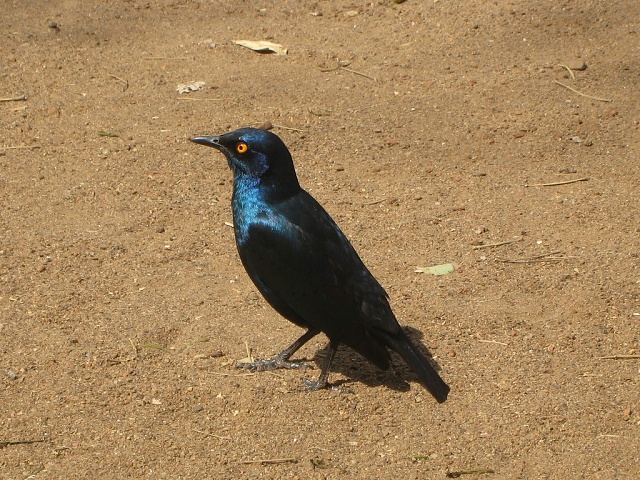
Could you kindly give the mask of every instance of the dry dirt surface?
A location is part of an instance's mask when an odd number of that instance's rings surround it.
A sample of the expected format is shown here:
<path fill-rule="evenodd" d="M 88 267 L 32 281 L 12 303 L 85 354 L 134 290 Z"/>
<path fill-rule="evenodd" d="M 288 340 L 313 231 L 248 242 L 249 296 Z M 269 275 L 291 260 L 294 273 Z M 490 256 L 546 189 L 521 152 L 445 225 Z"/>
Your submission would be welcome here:
<path fill-rule="evenodd" d="M 34 1 L 2 1 L 0 112 L 0 472 L 1 479 L 242 479 L 246 478 L 467 479 L 640 479 L 640 163 L 640 4 L 637 0 L 423 1 L 129 1 Z M 316 365 L 314 369 L 253 373 L 233 368 L 247 353 L 264 359 L 278 352 L 302 332 L 268 307 L 242 269 L 235 247 L 230 213 L 231 174 L 221 154 L 189 142 L 188 137 L 266 123 L 290 146 L 301 182 L 336 219 L 391 298 L 398 319 L 431 354 L 452 390 L 447 402 L 439 406 L 396 357 L 393 371 L 381 372 L 348 349 L 340 349 L 329 381 L 348 391 L 303 392 L 301 377 L 316 377 L 327 339 L 320 335 L 298 353 Z M 288 55 L 261 54 L 234 44 L 233 40 L 273 41 L 288 49 Z M 455 272 L 440 276 L 416 272 L 416 268 L 455 262 Z M 200 90 L 178 94 L 177 86 L 205 81 Z"/>

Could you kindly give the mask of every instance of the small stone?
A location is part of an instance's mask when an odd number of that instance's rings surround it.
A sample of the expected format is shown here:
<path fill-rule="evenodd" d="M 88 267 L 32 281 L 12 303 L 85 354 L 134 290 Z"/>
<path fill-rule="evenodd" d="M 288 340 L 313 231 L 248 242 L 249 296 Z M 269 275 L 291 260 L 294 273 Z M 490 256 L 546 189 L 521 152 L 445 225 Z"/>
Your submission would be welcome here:
<path fill-rule="evenodd" d="M 569 69 L 573 70 L 580 71 L 586 70 L 587 66 L 585 62 L 581 59 L 577 58 L 573 59 L 569 59 L 563 62 L 561 62 L 561 65 L 566 65 Z"/>
<path fill-rule="evenodd" d="M 165 228 L 162 226 L 158 226 L 160 227 L 157 227 L 155 231 L 157 232 L 155 233 L 163 233 L 165 232 Z"/>
<path fill-rule="evenodd" d="M 196 413 L 200 412 L 205 408 L 202 405 L 198 404 L 199 405 L 194 406 L 193 410 L 195 414 Z"/>

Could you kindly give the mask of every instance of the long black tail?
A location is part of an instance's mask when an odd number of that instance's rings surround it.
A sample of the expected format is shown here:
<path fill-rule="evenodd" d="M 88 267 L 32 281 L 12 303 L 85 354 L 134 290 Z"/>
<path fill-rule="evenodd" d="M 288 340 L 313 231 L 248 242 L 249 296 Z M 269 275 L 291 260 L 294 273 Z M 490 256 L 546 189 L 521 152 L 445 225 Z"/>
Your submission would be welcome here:
<path fill-rule="evenodd" d="M 429 361 L 418 349 L 401 329 L 400 332 L 392 338 L 388 338 L 388 346 L 399 354 L 417 376 L 421 382 L 439 403 L 444 402 L 447 398 L 450 388 L 442 379 L 431 365 Z"/>

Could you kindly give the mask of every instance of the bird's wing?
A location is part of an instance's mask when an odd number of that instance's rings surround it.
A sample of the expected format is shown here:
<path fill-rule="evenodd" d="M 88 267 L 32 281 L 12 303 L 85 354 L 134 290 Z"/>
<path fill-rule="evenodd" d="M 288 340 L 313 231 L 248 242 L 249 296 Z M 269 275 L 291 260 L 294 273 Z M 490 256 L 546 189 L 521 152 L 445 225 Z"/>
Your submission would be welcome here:
<path fill-rule="evenodd" d="M 367 269 L 349 242 L 325 210 L 307 192 L 302 192 L 294 197 L 273 207 L 269 212 L 252 223 L 240 254 L 247 270 L 258 287 L 267 287 L 262 292 L 270 303 L 269 295 L 279 303 L 284 303 L 308 324 L 320 329 L 332 339 L 347 344 L 377 364 L 386 366 L 387 360 L 382 345 L 377 339 L 378 333 L 394 335 L 400 328 L 388 303 L 387 294 Z"/>

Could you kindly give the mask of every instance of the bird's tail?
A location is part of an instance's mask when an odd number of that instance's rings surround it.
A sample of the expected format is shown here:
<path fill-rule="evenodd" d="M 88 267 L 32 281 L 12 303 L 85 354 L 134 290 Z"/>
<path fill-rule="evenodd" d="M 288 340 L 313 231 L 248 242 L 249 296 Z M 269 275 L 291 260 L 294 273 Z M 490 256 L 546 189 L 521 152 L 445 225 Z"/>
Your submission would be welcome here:
<path fill-rule="evenodd" d="M 404 331 L 400 330 L 400 334 L 388 339 L 388 346 L 393 350 L 398 353 L 418 377 L 420 381 L 439 403 L 443 403 L 447 398 L 450 388 L 442 379 L 432 366 L 427 358 L 422 354 L 405 333 Z"/>

